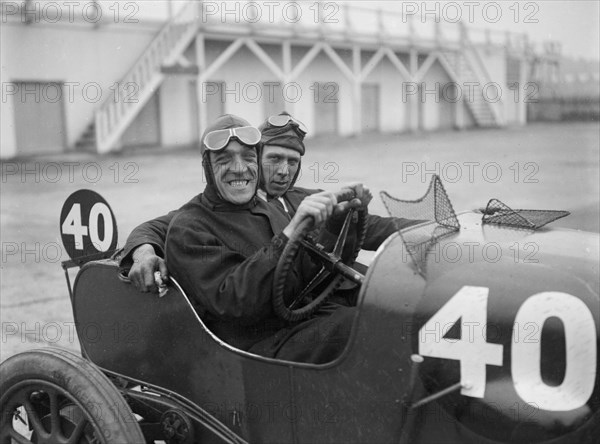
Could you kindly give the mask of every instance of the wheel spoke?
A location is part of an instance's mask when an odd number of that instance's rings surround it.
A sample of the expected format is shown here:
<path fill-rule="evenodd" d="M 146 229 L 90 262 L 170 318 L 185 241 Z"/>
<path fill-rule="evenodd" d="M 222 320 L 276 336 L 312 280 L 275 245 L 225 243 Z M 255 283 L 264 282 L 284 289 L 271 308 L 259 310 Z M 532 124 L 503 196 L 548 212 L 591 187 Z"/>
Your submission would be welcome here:
<path fill-rule="evenodd" d="M 57 436 L 62 435 L 62 432 L 60 422 L 60 415 L 58 399 L 57 393 L 54 391 L 49 391 L 48 393 L 50 400 L 51 429 L 50 433 L 53 436 Z"/>
<path fill-rule="evenodd" d="M 83 435 L 85 428 L 89 423 L 89 422 L 86 418 L 82 418 L 80 422 L 77 425 L 67 442 L 67 444 L 77 444 Z"/>
<path fill-rule="evenodd" d="M 23 436 L 13 429 L 11 428 L 9 431 L 9 436 L 19 444 L 32 444 L 32 442 L 28 439 Z"/>
<path fill-rule="evenodd" d="M 27 413 L 29 423 L 37 435 L 47 437 L 48 433 L 44 428 L 38 415 L 36 410 L 33 406 L 29 399 L 25 398 L 23 401 L 23 404 Z"/>
<path fill-rule="evenodd" d="M 138 421 L 120 391 L 99 369 L 84 358 L 68 351 L 49 347 L 21 353 L 2 362 L 1 371 L 3 377 L 1 391 L 0 444 L 102 444 L 146 442 Z M 118 409 L 117 420 L 106 421 L 106 411 L 113 408 Z"/>

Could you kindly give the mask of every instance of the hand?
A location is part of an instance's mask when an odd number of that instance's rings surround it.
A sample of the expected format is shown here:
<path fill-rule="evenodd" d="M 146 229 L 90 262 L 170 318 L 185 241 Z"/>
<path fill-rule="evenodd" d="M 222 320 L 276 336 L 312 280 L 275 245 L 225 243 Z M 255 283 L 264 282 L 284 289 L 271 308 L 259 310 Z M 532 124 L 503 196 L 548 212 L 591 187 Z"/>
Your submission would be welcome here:
<path fill-rule="evenodd" d="M 156 254 L 154 248 L 149 244 L 143 244 L 135 249 L 133 255 L 133 264 L 128 275 L 131 282 L 142 292 L 149 292 L 158 293 L 158 288 L 155 282 L 154 275 L 155 271 L 159 271 L 164 282 L 168 281 L 168 273 L 165 261 Z"/>
<path fill-rule="evenodd" d="M 351 195 L 355 197 L 347 201 L 341 202 L 335 206 L 334 213 L 333 213 L 335 217 L 343 217 L 351 208 L 362 209 L 366 209 L 373 198 L 372 194 L 369 189 L 360 183 L 356 183 L 344 187 L 336 194 L 343 195 Z"/>
<path fill-rule="evenodd" d="M 334 208 L 337 203 L 337 199 L 334 193 L 323 191 L 324 192 L 315 193 L 304 198 L 298 208 L 293 218 L 283 231 L 284 234 L 289 238 L 296 229 L 300 222 L 306 218 L 311 217 L 314 223 L 313 226 L 318 226 L 329 218 L 333 213 Z"/>

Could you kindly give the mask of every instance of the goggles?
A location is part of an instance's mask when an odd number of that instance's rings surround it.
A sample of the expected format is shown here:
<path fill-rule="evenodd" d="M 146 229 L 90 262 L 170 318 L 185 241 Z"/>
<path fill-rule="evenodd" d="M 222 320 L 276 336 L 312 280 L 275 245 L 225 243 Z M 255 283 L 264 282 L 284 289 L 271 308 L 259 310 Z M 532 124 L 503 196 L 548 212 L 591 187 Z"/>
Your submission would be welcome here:
<path fill-rule="evenodd" d="M 305 134 L 308 132 L 306 126 L 301 122 L 288 115 L 285 114 L 281 115 L 275 115 L 268 117 L 267 121 L 271 126 L 278 127 L 283 127 L 290 123 L 294 124 Z"/>
<path fill-rule="evenodd" d="M 249 146 L 257 145 L 261 139 L 261 134 L 259 130 L 252 126 L 245 126 L 243 127 L 217 130 L 209 132 L 205 137 L 203 143 L 208 150 L 217 151 L 225 148 L 232 138 L 236 138 L 242 143 Z"/>

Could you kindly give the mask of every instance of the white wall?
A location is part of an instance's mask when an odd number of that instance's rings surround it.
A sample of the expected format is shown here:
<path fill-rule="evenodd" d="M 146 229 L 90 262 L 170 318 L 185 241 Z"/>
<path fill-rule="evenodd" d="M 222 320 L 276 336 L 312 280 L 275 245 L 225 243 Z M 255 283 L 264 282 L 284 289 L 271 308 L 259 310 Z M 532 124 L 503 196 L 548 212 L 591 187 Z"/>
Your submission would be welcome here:
<path fill-rule="evenodd" d="M 403 84 L 411 80 L 403 78 L 398 70 L 392 64 L 385 56 L 366 78 L 366 82 L 379 84 L 379 102 L 380 106 L 379 115 L 380 119 L 379 126 L 382 132 L 400 132 L 408 129 L 408 112 L 410 104 L 408 100 L 403 100 Z M 363 53 L 364 58 L 370 59 L 371 58 Z"/>
<path fill-rule="evenodd" d="M 301 74 L 289 84 L 284 85 L 269 68 L 252 53 L 245 45 L 228 61 L 211 76 L 211 80 L 225 81 L 228 93 L 224 96 L 225 112 L 237 114 L 246 118 L 254 125 L 258 125 L 266 118 L 264 101 L 268 99 L 268 90 L 263 86 L 263 82 L 277 82 L 282 83 L 284 103 L 284 108 L 307 125 L 310 134 L 315 125 L 315 100 L 323 100 L 315 95 L 314 86 L 316 82 L 322 83 L 331 82 L 338 84 L 339 89 L 333 100 L 337 100 L 338 129 L 342 135 L 352 134 L 354 130 L 352 122 L 351 91 L 350 82 L 345 78 L 337 67 L 325 53 L 320 52 Z M 267 50 L 276 62 L 279 56 Z"/>
<path fill-rule="evenodd" d="M 320 94 L 315 95 L 315 84 L 334 83 L 337 87 L 337 93 L 334 93 L 334 88 L 328 88 L 327 93 L 333 93 L 328 99 L 334 101 L 337 109 L 337 126 L 339 134 L 345 136 L 353 134 L 354 130 L 352 119 L 352 85 L 326 53 L 321 51 L 312 61 L 308 66 L 299 76 L 295 81 L 300 85 L 300 89 L 302 93 L 302 98 L 299 102 L 295 104 L 295 115 L 307 125 L 309 131 L 316 126 L 316 119 L 318 118 L 315 114 L 316 101 L 325 100 L 325 97 Z"/>
<path fill-rule="evenodd" d="M 67 146 L 72 147 L 93 118 L 93 112 L 103 101 L 113 97 L 114 91 L 110 89 L 116 80 L 123 76 L 156 33 L 157 27 L 140 24 L 111 24 L 96 28 L 77 24 L 45 23 L 26 25 L 20 22 L 8 22 L 2 25 L 1 57 L 3 93 L 15 81 L 61 82 L 68 83 L 63 89 Z M 20 100 L 18 90 L 16 95 L 5 95 L 2 102 L 2 115 L 1 158 L 10 157 L 17 154 L 14 125 L 14 100 Z M 97 91 L 101 94 L 101 99 L 96 100 Z"/>
<path fill-rule="evenodd" d="M 491 103 L 495 99 L 494 95 L 495 88 L 491 86 L 488 90 L 490 96 L 490 105 L 496 108 L 500 113 L 501 119 L 506 122 L 512 122 L 515 118 L 516 108 L 507 102 L 512 102 L 514 106 L 513 91 L 509 90 L 506 83 L 506 64 L 507 66 L 506 51 L 502 48 L 492 48 L 483 46 L 479 46 L 475 48 L 485 69 L 482 69 L 481 65 L 475 61 L 475 58 L 469 57 L 472 63 L 472 67 L 480 76 L 482 84 L 486 84 L 486 76 L 489 76 L 487 82 L 494 82 L 498 84 L 501 94 L 500 100 L 496 103 Z"/>
<path fill-rule="evenodd" d="M 190 76 L 170 75 L 164 81 L 159 89 L 160 103 L 160 111 L 161 144 L 168 148 L 182 146 L 187 146 L 195 143 L 199 140 L 198 129 L 198 115 L 195 90 L 190 83 L 192 79 Z"/>
<path fill-rule="evenodd" d="M 211 79 L 226 82 L 225 91 L 221 90 L 220 98 L 223 102 L 225 112 L 238 115 L 245 118 L 253 125 L 259 125 L 265 118 L 263 101 L 267 93 L 262 82 L 271 81 L 275 82 L 279 81 L 269 68 L 252 53 L 246 46 L 242 46 L 216 73 L 212 75 Z"/>
<path fill-rule="evenodd" d="M 3 87 L 17 81 L 66 82 L 65 119 L 67 147 L 71 149 L 93 118 L 94 110 L 105 100 L 113 98 L 114 91 L 109 88 L 125 74 L 149 43 L 158 30 L 160 22 L 116 23 L 106 19 L 102 25 L 95 27 L 88 23 L 34 23 L 27 26 L 17 19 L 3 23 L 1 49 Z M 230 93 L 225 95 L 224 112 L 242 115 L 257 126 L 265 117 L 265 103 L 267 92 L 262 84 L 267 81 L 276 82 L 282 81 L 245 46 L 208 79 L 225 82 Z M 352 85 L 327 54 L 321 51 L 295 81 L 302 96 L 296 103 L 284 102 L 284 107 L 314 130 L 316 121 L 314 83 L 334 82 L 337 86 L 337 127 L 340 135 L 350 135 L 356 132 L 353 119 Z M 197 141 L 197 111 L 189 84 L 190 76 L 169 76 L 159 90 L 161 143 L 167 146 L 187 145 Z M 410 104 L 402 100 L 402 78 L 396 68 L 385 57 L 364 81 L 380 85 L 380 127 L 382 131 L 407 131 Z M 515 104 L 512 94 L 505 86 L 506 59 L 504 50 L 479 48 L 479 54 L 492 80 L 499 83 L 503 92 L 502 110 L 506 121 L 522 123 L 525 115 L 522 93 L 520 103 Z M 18 95 L 7 95 L 2 102 L 2 129 L 0 157 L 6 158 L 17 154 L 14 125 L 14 100 L 19 100 Z M 423 104 L 424 117 L 422 123 L 423 129 L 436 129 L 442 126 L 449 126 L 447 113 L 454 105 L 435 101 L 432 96 L 427 96 Z M 429 90 L 436 84 L 451 81 L 442 67 L 436 62 L 424 79 Z M 209 65 L 231 42 L 206 41 L 206 57 Z M 272 44 L 265 50 L 280 67 L 282 58 L 280 45 Z M 292 53 L 293 67 L 298 64 L 306 50 L 295 49 Z M 102 100 L 95 101 L 84 95 L 95 93 L 96 84 L 102 94 Z M 352 70 L 350 52 L 346 50 L 340 56 Z M 467 126 L 473 125 L 473 118 L 466 111 L 463 116 Z M 194 48 L 187 50 L 188 58 L 193 63 Z M 261 97 L 255 97 L 257 84 Z"/>
<path fill-rule="evenodd" d="M 448 116 L 443 116 L 442 113 L 449 112 L 449 104 L 444 98 L 441 92 L 444 85 L 452 81 L 440 63 L 436 60 L 432 65 L 423 78 L 420 85 L 422 89 L 419 99 L 421 102 L 422 110 L 421 115 L 422 129 L 427 130 L 432 130 L 444 128 L 448 128 Z"/>

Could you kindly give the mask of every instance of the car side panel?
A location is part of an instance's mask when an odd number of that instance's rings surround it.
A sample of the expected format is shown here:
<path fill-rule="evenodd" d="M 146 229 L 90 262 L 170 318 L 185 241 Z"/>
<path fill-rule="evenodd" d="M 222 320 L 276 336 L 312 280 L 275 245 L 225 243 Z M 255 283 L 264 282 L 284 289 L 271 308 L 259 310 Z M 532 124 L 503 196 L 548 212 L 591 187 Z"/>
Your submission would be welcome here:
<path fill-rule="evenodd" d="M 288 370 L 286 366 L 266 364 L 236 353 L 216 339 L 205 329 L 186 297 L 177 287 L 170 285 L 168 293 L 160 299 L 156 294 L 143 293 L 118 278 L 116 264 L 109 262 L 97 262 L 85 265 L 78 275 L 74 287 L 73 312 L 83 353 L 102 369 L 176 392 L 211 414 L 232 431 L 247 440 L 257 435 L 256 424 L 248 421 L 249 415 L 257 415 L 255 405 L 247 401 L 246 386 L 251 394 L 257 388 L 264 393 L 267 386 L 271 389 L 265 396 L 263 403 L 285 404 L 289 399 Z M 275 423 L 271 422 L 261 442 L 274 442 L 291 441 L 291 428 L 288 422 Z M 262 378 L 255 382 L 254 374 Z"/>

